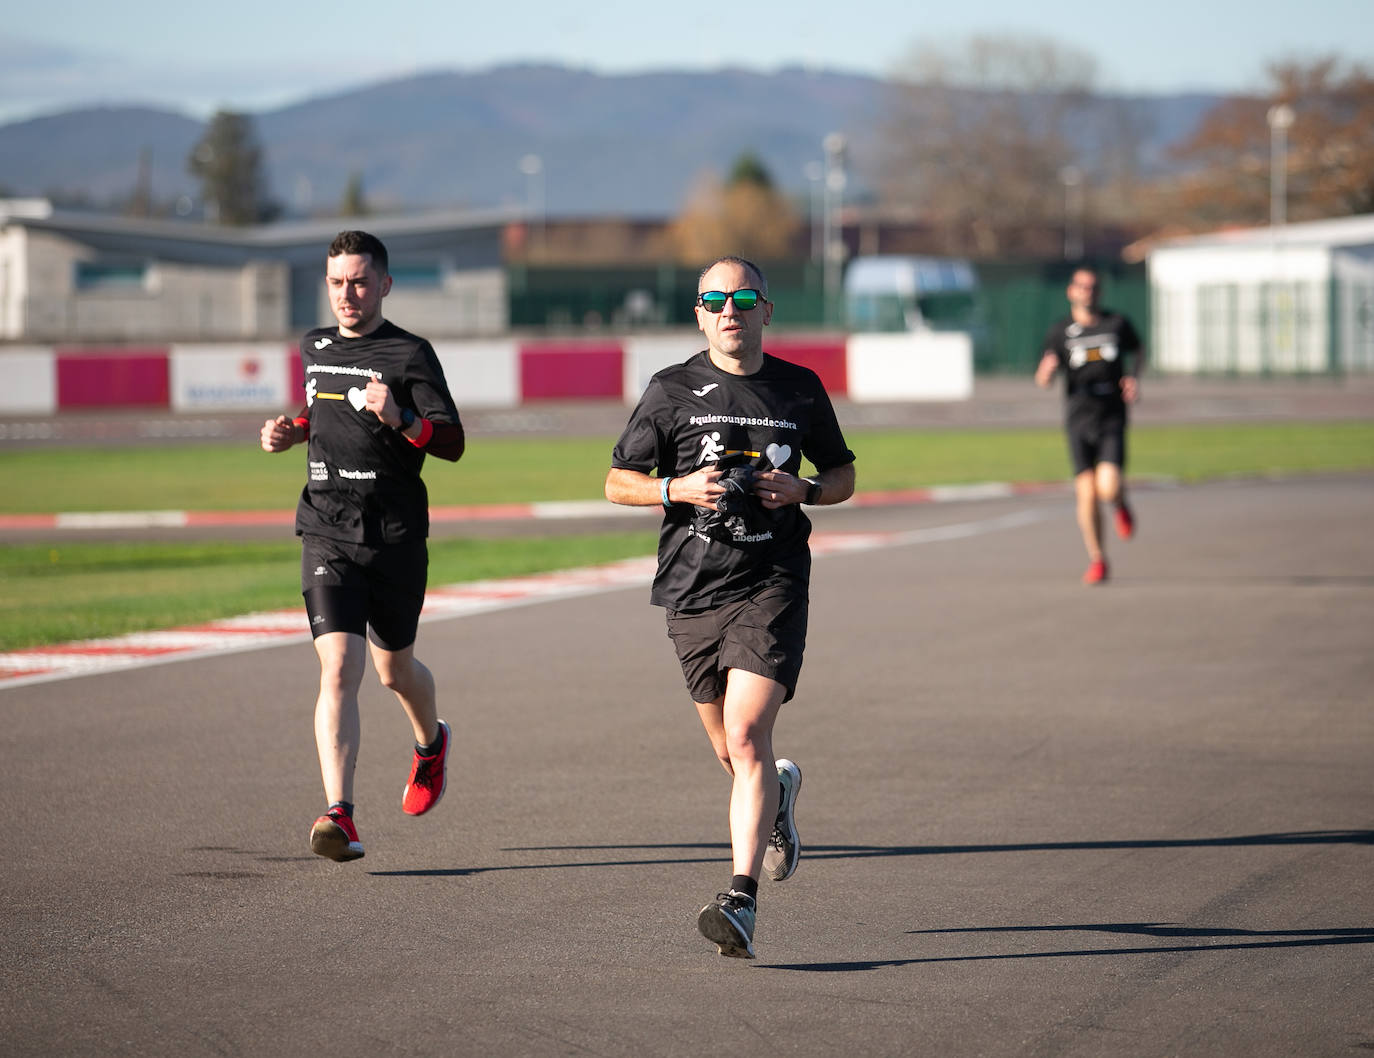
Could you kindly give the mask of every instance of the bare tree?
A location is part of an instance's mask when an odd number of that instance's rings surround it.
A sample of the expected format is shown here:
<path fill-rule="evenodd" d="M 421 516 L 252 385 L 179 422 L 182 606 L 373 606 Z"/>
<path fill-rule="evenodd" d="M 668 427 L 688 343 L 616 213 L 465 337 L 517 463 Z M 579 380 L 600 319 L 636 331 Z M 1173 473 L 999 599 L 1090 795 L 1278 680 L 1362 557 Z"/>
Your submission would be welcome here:
<path fill-rule="evenodd" d="M 887 129 L 885 157 L 880 161 L 880 184 L 885 201 L 908 208 L 929 221 L 943 252 L 987 256 L 1055 251 L 1065 220 L 1065 172 L 1084 169 L 1072 131 L 1073 122 L 1081 120 L 1096 72 L 1093 57 L 1047 40 L 980 35 L 956 52 L 927 46 L 914 49 L 898 74 Z"/>
<path fill-rule="evenodd" d="M 1229 224 L 1262 224 L 1269 218 L 1272 143 L 1268 116 L 1273 106 L 1291 107 L 1293 122 L 1286 132 L 1287 218 L 1293 221 L 1374 212 L 1374 74 L 1357 63 L 1348 66 L 1333 56 L 1309 63 L 1279 62 L 1268 67 L 1272 87 L 1267 97 L 1230 98 L 1218 104 L 1204 118 L 1193 135 L 1173 152 L 1179 160 L 1193 164 L 1197 169 L 1177 187 L 1172 197 L 1176 214 L 1190 227 L 1203 228 Z"/>
<path fill-rule="evenodd" d="M 152 152 L 150 147 L 144 146 L 139 151 L 137 175 L 134 187 L 124 209 L 125 216 L 144 218 L 152 216 L 154 208 L 152 188 Z"/>

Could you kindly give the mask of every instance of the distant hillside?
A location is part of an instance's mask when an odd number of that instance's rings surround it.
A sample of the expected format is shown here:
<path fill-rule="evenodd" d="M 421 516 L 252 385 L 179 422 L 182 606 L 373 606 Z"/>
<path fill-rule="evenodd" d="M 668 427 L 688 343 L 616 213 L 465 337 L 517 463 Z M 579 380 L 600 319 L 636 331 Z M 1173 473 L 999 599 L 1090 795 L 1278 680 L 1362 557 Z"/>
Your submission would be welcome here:
<path fill-rule="evenodd" d="M 185 170 L 185 159 L 203 132 L 200 120 L 161 110 L 129 107 L 79 110 L 0 126 L 0 188 L 10 195 L 41 195 L 51 192 L 88 197 L 95 202 L 129 195 L 137 181 L 141 152 L 148 152 L 156 193 L 170 197 L 195 187 Z"/>
<path fill-rule="evenodd" d="M 821 158 L 821 141 L 830 131 L 844 132 L 852 143 L 854 187 L 865 185 L 865 164 L 881 135 L 890 97 L 885 82 L 863 76 L 792 69 L 771 74 L 737 71 L 609 76 L 551 66 L 510 66 L 479 73 L 435 73 L 375 85 L 254 115 L 274 194 L 292 214 L 328 210 L 338 203 L 351 172 L 361 172 L 367 201 L 378 209 L 524 203 L 529 180 L 517 167 L 527 153 L 541 156 L 546 207 L 550 213 L 665 215 L 677 212 L 704 170 L 724 174 L 742 151 L 760 155 L 780 186 L 803 195 L 809 188 L 804 166 Z M 7 194 L 84 196 L 97 203 L 127 196 L 136 183 L 142 151 L 149 155 L 153 194 L 164 202 L 197 191 L 184 162 L 202 130 L 201 123 L 184 115 L 147 108 L 106 108 L 74 111 L 0 126 L 0 186 Z M 1111 100 L 1103 113 L 1129 113 L 1145 166 L 1168 169 L 1167 147 L 1187 133 L 1216 97 L 1191 95 Z"/>

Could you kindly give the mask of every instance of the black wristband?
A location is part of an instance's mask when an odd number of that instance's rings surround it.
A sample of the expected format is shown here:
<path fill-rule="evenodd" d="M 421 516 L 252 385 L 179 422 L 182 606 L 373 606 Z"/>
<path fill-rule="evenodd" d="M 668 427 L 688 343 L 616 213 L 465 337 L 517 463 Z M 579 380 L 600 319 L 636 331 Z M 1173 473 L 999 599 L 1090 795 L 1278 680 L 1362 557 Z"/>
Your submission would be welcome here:
<path fill-rule="evenodd" d="M 808 481 L 808 489 L 803 501 L 805 505 L 815 505 L 819 503 L 822 495 L 822 486 L 820 482 L 812 479 L 803 479 Z"/>
<path fill-rule="evenodd" d="M 399 429 L 403 432 L 409 428 L 416 420 L 416 414 L 411 408 L 402 408 L 400 414 L 401 423 Z"/>

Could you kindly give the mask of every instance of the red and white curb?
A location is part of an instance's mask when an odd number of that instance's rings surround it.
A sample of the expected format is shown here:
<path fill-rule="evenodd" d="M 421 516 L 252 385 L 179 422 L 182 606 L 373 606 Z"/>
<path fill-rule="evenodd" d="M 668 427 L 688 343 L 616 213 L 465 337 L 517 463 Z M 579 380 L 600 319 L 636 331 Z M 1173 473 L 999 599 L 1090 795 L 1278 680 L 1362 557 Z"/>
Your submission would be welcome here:
<path fill-rule="evenodd" d="M 224 528 L 238 526 L 294 526 L 294 509 L 249 511 L 199 511 L 165 510 L 113 512 L 67 512 L 0 515 L 0 530 L 38 530 L 91 531 L 152 528 Z M 603 500 L 586 500 L 462 506 L 431 506 L 430 517 L 431 524 L 510 520 L 573 520 L 589 518 L 640 518 L 655 514 L 655 508 L 626 507 Z M 824 515 L 828 510 L 852 507 L 871 507 L 1009 498 L 1068 489 L 1064 482 L 1040 483 L 989 482 L 902 490 L 858 493 L 840 508 L 812 508 L 809 512 Z"/>
<path fill-rule="evenodd" d="M 286 610 L 251 614 L 185 627 L 26 649 L 0 655 L 0 689 L 50 680 L 108 672 L 218 654 L 233 653 L 311 639 L 304 609 L 296 607 Z M 646 557 L 600 566 L 501 580 L 491 580 L 429 588 L 421 621 L 474 615 L 491 611 L 648 583 L 654 571 L 654 558 Z"/>
<path fill-rule="evenodd" d="M 309 640 L 310 634 L 303 609 L 299 608 L 245 615 L 192 626 L 27 649 L 0 655 L 0 689 L 255 649 Z M 430 587 L 421 618 L 422 622 L 478 615 L 504 609 L 649 585 L 657 563 L 653 555 L 603 565 L 514 578 Z M 971 522 L 913 530 L 876 532 L 817 532 L 810 541 L 815 558 L 903 545 L 939 542 L 1014 528 L 1047 516 L 1043 511 L 1030 510 Z"/>

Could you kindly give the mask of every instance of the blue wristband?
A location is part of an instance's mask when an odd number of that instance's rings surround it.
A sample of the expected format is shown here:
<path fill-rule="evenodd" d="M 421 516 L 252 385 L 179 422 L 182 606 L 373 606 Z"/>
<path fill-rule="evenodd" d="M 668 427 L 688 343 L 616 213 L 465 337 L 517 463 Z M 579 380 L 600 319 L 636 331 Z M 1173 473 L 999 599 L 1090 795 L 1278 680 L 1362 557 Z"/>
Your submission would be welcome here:
<path fill-rule="evenodd" d="M 661 502 L 664 509 L 670 509 L 673 505 L 669 498 L 668 491 L 669 484 L 674 478 L 670 476 L 660 479 L 660 490 Z"/>

